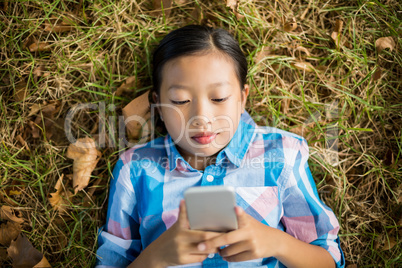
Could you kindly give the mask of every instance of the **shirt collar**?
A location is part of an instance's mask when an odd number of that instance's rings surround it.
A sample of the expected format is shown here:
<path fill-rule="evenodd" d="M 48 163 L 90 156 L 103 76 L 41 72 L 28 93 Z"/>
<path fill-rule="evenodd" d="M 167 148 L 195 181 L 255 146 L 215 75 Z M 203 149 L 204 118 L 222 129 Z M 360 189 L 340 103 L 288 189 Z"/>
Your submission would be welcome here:
<path fill-rule="evenodd" d="M 247 112 L 244 112 L 241 117 L 238 127 L 234 135 L 229 143 L 223 150 L 219 152 L 216 162 L 217 165 L 222 164 L 226 157 L 231 162 L 238 167 L 240 166 L 253 138 L 255 134 L 255 128 L 256 124 Z M 165 147 L 167 151 L 167 155 L 169 160 L 169 170 L 172 171 L 176 168 L 179 162 L 181 162 L 180 165 L 185 164 L 189 170 L 194 170 L 184 159 L 178 151 L 176 147 L 174 142 L 169 134 L 165 138 Z"/>
<path fill-rule="evenodd" d="M 221 164 L 225 159 L 225 155 L 229 160 L 229 161 L 238 167 L 240 166 L 242 162 L 255 135 L 255 130 L 256 124 L 247 112 L 244 112 L 241 117 L 238 127 L 234 135 L 228 145 L 218 154 L 216 162 L 217 164 Z"/>

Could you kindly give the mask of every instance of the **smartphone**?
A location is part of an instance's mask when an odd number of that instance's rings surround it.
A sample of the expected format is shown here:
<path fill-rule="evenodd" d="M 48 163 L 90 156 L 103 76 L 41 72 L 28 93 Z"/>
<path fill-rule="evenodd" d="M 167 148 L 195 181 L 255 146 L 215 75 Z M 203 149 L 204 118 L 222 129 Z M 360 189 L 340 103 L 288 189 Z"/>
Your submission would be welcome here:
<path fill-rule="evenodd" d="M 194 230 L 199 230 L 221 232 L 226 232 L 237 229 L 238 227 L 237 219 L 235 211 L 236 202 L 235 191 L 233 187 L 229 186 L 204 186 L 202 187 L 191 187 L 185 191 L 184 196 L 190 228 Z"/>

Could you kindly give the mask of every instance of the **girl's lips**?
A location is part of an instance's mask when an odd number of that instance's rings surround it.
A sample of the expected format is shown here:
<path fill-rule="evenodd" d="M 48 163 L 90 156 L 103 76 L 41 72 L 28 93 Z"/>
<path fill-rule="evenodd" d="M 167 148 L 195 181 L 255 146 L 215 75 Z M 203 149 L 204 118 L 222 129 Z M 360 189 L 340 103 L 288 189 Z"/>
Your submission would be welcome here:
<path fill-rule="evenodd" d="M 217 134 L 210 132 L 206 132 L 208 133 L 201 133 L 197 134 L 192 137 L 190 137 L 198 143 L 201 144 L 208 144 L 212 142 L 215 138 Z"/>

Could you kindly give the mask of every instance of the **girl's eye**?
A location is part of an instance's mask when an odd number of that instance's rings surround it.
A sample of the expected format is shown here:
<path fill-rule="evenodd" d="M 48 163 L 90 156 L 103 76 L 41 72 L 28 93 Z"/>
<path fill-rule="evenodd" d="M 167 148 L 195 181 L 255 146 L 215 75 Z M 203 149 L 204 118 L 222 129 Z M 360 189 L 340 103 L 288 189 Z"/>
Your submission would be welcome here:
<path fill-rule="evenodd" d="M 177 101 L 171 100 L 172 103 L 176 105 L 182 105 L 188 102 L 189 102 L 189 100 L 181 101 Z"/>
<path fill-rule="evenodd" d="M 226 100 L 230 97 L 225 97 L 227 98 L 212 99 L 212 101 L 220 103 L 221 102 L 227 101 Z"/>

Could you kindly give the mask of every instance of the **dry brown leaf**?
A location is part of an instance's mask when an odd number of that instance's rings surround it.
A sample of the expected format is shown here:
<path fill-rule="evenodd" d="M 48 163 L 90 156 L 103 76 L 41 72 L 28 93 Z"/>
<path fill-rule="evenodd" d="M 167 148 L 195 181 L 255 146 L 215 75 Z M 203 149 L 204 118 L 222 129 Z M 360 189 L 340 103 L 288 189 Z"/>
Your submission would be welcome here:
<path fill-rule="evenodd" d="M 123 108 L 123 114 L 129 139 L 142 140 L 148 136 L 151 131 L 152 126 L 150 118 L 149 102 L 148 100 L 149 90 L 146 93 L 136 98 Z"/>
<path fill-rule="evenodd" d="M 7 261 L 8 257 L 7 250 L 6 248 L 0 248 L 0 263 L 3 262 Z"/>
<path fill-rule="evenodd" d="M 9 246 L 12 241 L 13 240 L 17 238 L 21 231 L 21 225 L 18 223 L 10 221 L 5 222 L 7 223 L 2 223 L 0 226 L 0 244 L 1 244 L 5 246 Z"/>
<path fill-rule="evenodd" d="M 46 137 L 49 140 L 53 135 L 54 115 L 60 111 L 61 105 L 61 101 L 50 101 L 48 105 L 45 101 L 44 105 L 34 104 L 31 106 L 31 110 L 28 116 L 36 115 L 40 110 L 40 114 L 37 115 L 34 121 L 28 120 L 28 124 L 30 127 L 30 132 L 33 138 L 39 138 L 41 132 L 45 131 Z"/>
<path fill-rule="evenodd" d="M 33 268 L 51 268 L 51 265 L 50 264 L 44 256 L 41 261 L 34 266 Z"/>
<path fill-rule="evenodd" d="M 88 185 L 90 178 L 91 174 L 95 167 L 101 156 L 101 152 L 96 149 L 95 142 L 92 138 L 86 137 L 77 140 L 74 144 L 70 144 L 68 148 L 66 156 L 69 158 L 74 159 L 73 168 L 73 185 L 75 190 L 75 194 L 79 191 L 83 189 Z"/>
<path fill-rule="evenodd" d="M 44 72 L 45 70 L 45 66 L 41 65 L 42 66 L 39 66 L 34 69 L 32 73 L 34 76 L 34 80 L 37 84 L 38 81 L 38 78 L 42 76 L 45 76 Z"/>
<path fill-rule="evenodd" d="M 0 209 L 0 218 L 4 220 L 6 220 L 20 224 L 22 224 L 24 221 L 24 219 L 16 216 L 13 210 L 10 206 L 3 205 Z"/>
<path fill-rule="evenodd" d="M 226 2 L 226 6 L 230 8 L 233 12 L 237 12 L 238 4 L 238 0 L 227 0 Z"/>
<path fill-rule="evenodd" d="M 40 51 L 44 52 L 52 50 L 51 49 L 51 47 L 50 47 L 48 42 L 36 42 L 29 45 L 29 50 L 32 52 L 36 52 Z"/>
<path fill-rule="evenodd" d="M 383 251 L 392 249 L 397 243 L 395 237 L 391 236 L 389 237 L 389 241 L 387 240 L 386 239 L 385 244 L 382 249 Z"/>
<path fill-rule="evenodd" d="M 305 53 L 309 58 L 311 55 L 307 48 L 306 48 L 302 46 L 297 46 L 295 50 L 297 51 L 301 51 Z"/>
<path fill-rule="evenodd" d="M 44 31 L 55 33 L 61 33 L 70 31 L 74 29 L 74 27 L 70 21 L 66 19 L 63 19 L 61 20 L 56 17 L 52 17 L 49 21 L 44 23 Z"/>
<path fill-rule="evenodd" d="M 238 21 L 239 20 L 240 20 L 244 18 L 244 16 L 239 13 L 238 12 L 239 1 L 237 0 L 227 0 L 226 2 L 226 6 L 230 8 L 235 15 Z"/>
<path fill-rule="evenodd" d="M 292 64 L 295 68 L 306 72 L 315 72 L 315 69 L 310 63 L 306 62 L 296 62 Z"/>
<path fill-rule="evenodd" d="M 187 0 L 175 0 L 174 2 L 178 5 L 183 5 L 191 1 Z"/>
<path fill-rule="evenodd" d="M 18 195 L 22 194 L 22 190 L 26 189 L 25 188 L 25 185 L 21 182 L 17 180 L 13 180 L 11 183 L 10 187 L 7 187 L 6 191 L 5 189 L 5 192 L 7 196 Z"/>
<path fill-rule="evenodd" d="M 289 32 L 294 31 L 297 27 L 297 23 L 295 22 L 289 22 L 285 23 L 283 27 L 284 29 L 284 31 Z"/>
<path fill-rule="evenodd" d="M 21 81 L 15 85 L 15 90 L 14 97 L 16 101 L 24 101 L 27 96 L 28 88 L 28 84 L 23 80 Z"/>
<path fill-rule="evenodd" d="M 51 197 L 49 198 L 48 198 L 50 203 L 54 209 L 60 211 L 58 212 L 63 213 L 66 211 L 66 207 L 70 206 L 70 201 L 69 203 L 70 197 L 74 194 L 69 191 L 63 191 L 62 182 L 64 175 L 63 173 L 62 175 L 57 182 L 55 186 L 56 192 L 54 193 L 50 193 Z"/>
<path fill-rule="evenodd" d="M 51 101 L 49 104 L 45 103 L 43 105 L 35 103 L 30 108 L 30 113 L 28 114 L 28 118 L 29 117 L 36 114 L 40 111 L 42 111 L 43 114 L 44 112 L 44 116 L 52 116 L 59 112 L 61 104 L 61 102 L 59 101 Z"/>
<path fill-rule="evenodd" d="M 4 1 L 0 2 L 0 10 L 4 11 L 5 12 L 9 11 L 8 10 L 8 1 Z"/>
<path fill-rule="evenodd" d="M 12 241 L 10 246 L 7 250 L 8 254 L 13 260 L 13 268 L 17 268 L 38 267 L 45 268 L 51 267 L 42 253 L 35 249 L 31 243 L 24 235 L 20 234 L 15 241 Z M 35 266 L 39 264 L 42 266 Z"/>
<path fill-rule="evenodd" d="M 153 15 L 156 16 L 162 15 L 164 11 L 166 17 L 168 17 L 170 15 L 172 8 L 171 10 L 173 0 L 153 0 L 153 6 L 154 10 L 152 12 Z"/>
<path fill-rule="evenodd" d="M 381 51 L 387 48 L 389 48 L 391 52 L 393 50 L 395 46 L 395 42 L 391 36 L 387 37 L 383 37 L 376 40 L 375 45 L 378 52 L 379 53 L 381 53 Z"/>
<path fill-rule="evenodd" d="M 331 37 L 334 41 L 337 47 L 339 47 L 341 38 L 341 34 L 343 26 L 343 21 L 341 20 L 336 20 L 335 27 L 334 31 L 332 32 Z"/>
<path fill-rule="evenodd" d="M 381 78 L 382 72 L 381 68 L 377 68 L 377 69 L 374 73 L 372 77 L 372 80 L 375 81 Z"/>
<path fill-rule="evenodd" d="M 200 7 L 201 6 L 195 5 L 192 10 L 190 14 L 190 17 L 194 20 L 198 22 L 200 24 L 204 17 L 204 15 Z"/>
<path fill-rule="evenodd" d="M 128 77 L 122 85 L 116 90 L 115 94 L 116 96 L 120 96 L 125 92 L 133 92 L 136 87 L 137 83 L 137 80 L 135 76 L 130 76 L 132 77 Z"/>
<path fill-rule="evenodd" d="M 22 137 L 20 134 L 16 136 L 17 141 L 24 147 L 26 147 L 27 150 L 30 151 L 30 149 L 27 143 Z"/>
<path fill-rule="evenodd" d="M 256 53 L 255 58 L 255 63 L 257 63 L 261 61 L 266 57 L 272 54 L 272 48 L 267 46 L 264 46 L 260 51 Z"/>

